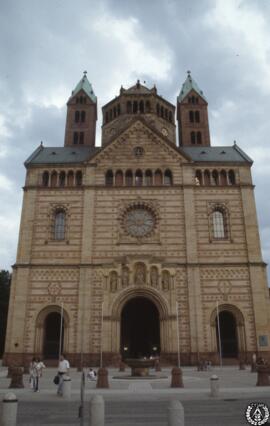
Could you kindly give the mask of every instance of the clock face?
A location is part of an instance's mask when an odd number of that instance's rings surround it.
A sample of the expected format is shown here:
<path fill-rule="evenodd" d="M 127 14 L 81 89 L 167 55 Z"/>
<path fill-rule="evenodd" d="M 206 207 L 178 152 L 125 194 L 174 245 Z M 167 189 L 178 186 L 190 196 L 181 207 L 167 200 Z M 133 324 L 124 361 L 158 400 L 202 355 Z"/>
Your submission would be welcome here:
<path fill-rule="evenodd" d="M 153 229 L 155 224 L 155 220 L 153 214 L 149 211 L 145 209 L 141 208 L 134 208 L 126 213 L 124 220 L 124 226 L 129 235 L 136 237 L 141 237 L 146 236 L 151 233 Z"/>

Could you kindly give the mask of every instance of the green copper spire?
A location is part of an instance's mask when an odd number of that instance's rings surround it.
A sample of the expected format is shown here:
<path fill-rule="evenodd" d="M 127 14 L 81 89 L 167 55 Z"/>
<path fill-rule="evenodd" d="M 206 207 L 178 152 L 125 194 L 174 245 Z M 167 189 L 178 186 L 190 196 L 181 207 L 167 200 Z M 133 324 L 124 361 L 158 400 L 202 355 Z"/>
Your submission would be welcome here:
<path fill-rule="evenodd" d="M 83 90 L 94 103 L 96 103 L 97 99 L 94 93 L 92 86 L 88 80 L 86 75 L 88 71 L 84 71 L 84 75 L 75 88 L 72 92 L 72 97 L 76 95 L 80 90 Z"/>
<path fill-rule="evenodd" d="M 207 101 L 204 95 L 203 96 L 203 92 L 199 87 L 194 79 L 192 78 L 191 73 L 190 71 L 187 71 L 188 76 L 182 86 L 182 88 L 178 97 L 178 101 L 181 102 L 191 90 L 193 90 L 206 101 Z"/>

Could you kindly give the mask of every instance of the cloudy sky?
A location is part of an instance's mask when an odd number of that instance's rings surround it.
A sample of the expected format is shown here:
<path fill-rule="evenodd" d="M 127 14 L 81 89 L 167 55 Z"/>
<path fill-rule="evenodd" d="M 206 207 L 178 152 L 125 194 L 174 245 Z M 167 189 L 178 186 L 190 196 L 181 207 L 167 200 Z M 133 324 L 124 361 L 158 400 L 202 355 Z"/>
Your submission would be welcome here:
<path fill-rule="evenodd" d="M 232 145 L 234 140 L 254 161 L 253 172 L 264 261 L 270 262 L 270 201 L 268 193 L 270 150 L 269 136 L 270 132 L 269 108 L 270 100 L 270 0 L 79 0 L 75 1 L 69 0 L 9 0 L 1 2 L 0 11 L 0 268 L 9 269 L 15 260 L 25 172 L 23 162 L 42 140 L 46 146 L 63 146 L 67 98 L 86 70 L 98 98 L 99 108 L 118 94 L 120 86 L 128 87 L 139 78 L 150 86 L 155 83 L 160 94 L 174 103 L 189 69 L 209 101 L 209 114 L 212 145 Z M 100 131 L 96 137 L 100 145 Z"/>

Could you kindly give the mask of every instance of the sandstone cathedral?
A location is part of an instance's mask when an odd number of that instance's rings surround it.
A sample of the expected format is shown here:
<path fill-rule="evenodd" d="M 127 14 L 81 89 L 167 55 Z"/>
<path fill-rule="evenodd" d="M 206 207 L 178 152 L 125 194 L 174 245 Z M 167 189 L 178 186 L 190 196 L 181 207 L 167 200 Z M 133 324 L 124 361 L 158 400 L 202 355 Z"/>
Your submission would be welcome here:
<path fill-rule="evenodd" d="M 85 73 L 68 99 L 64 147 L 48 147 L 40 145 L 25 162 L 26 176 L 17 256 L 13 271 L 4 364 L 27 364 L 34 354 L 46 360 L 57 359 L 60 346 L 73 365 L 98 365 L 101 351 L 106 365 L 112 365 L 121 358 L 159 355 L 163 363 L 176 363 L 179 344 L 182 365 L 192 365 L 205 358 L 217 364 L 220 354 L 228 363 L 242 358 L 249 361 L 253 352 L 266 358 L 270 356 L 270 307 L 265 264 L 262 260 L 251 171 L 252 161 L 236 143 L 228 146 L 211 146 L 206 97 L 189 72 L 174 106 L 158 94 L 156 87 L 148 88 L 139 82 L 127 89 L 121 87 L 119 95 L 102 107 L 103 122 L 101 146 L 96 145 L 97 99 Z M 221 335 L 218 339 L 218 322 Z"/>

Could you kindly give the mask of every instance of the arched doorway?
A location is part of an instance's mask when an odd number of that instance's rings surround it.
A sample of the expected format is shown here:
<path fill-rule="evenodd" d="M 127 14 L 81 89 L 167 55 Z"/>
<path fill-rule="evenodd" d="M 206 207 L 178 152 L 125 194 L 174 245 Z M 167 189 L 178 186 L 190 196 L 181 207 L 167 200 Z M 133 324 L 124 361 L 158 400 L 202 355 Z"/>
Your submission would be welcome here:
<path fill-rule="evenodd" d="M 44 323 L 44 330 L 43 351 L 43 355 L 45 359 L 57 359 L 59 355 L 60 334 L 61 320 L 61 314 L 57 312 L 50 312 L 46 317 Z M 64 320 L 62 324 L 61 343 L 61 348 L 63 351 L 64 333 Z"/>
<path fill-rule="evenodd" d="M 134 297 L 125 304 L 121 314 L 121 353 L 123 358 L 136 358 L 146 356 L 157 355 L 160 351 L 160 321 L 158 309 L 152 301 L 144 297 Z"/>
<path fill-rule="evenodd" d="M 216 332 L 218 347 L 218 351 L 220 354 L 220 342 L 221 344 L 221 351 L 222 357 L 227 358 L 234 358 L 238 357 L 238 348 L 237 331 L 237 327 L 236 320 L 232 312 L 224 311 L 220 312 L 219 315 L 220 339 L 219 343 L 218 323 L 218 319 L 216 317 Z"/>

